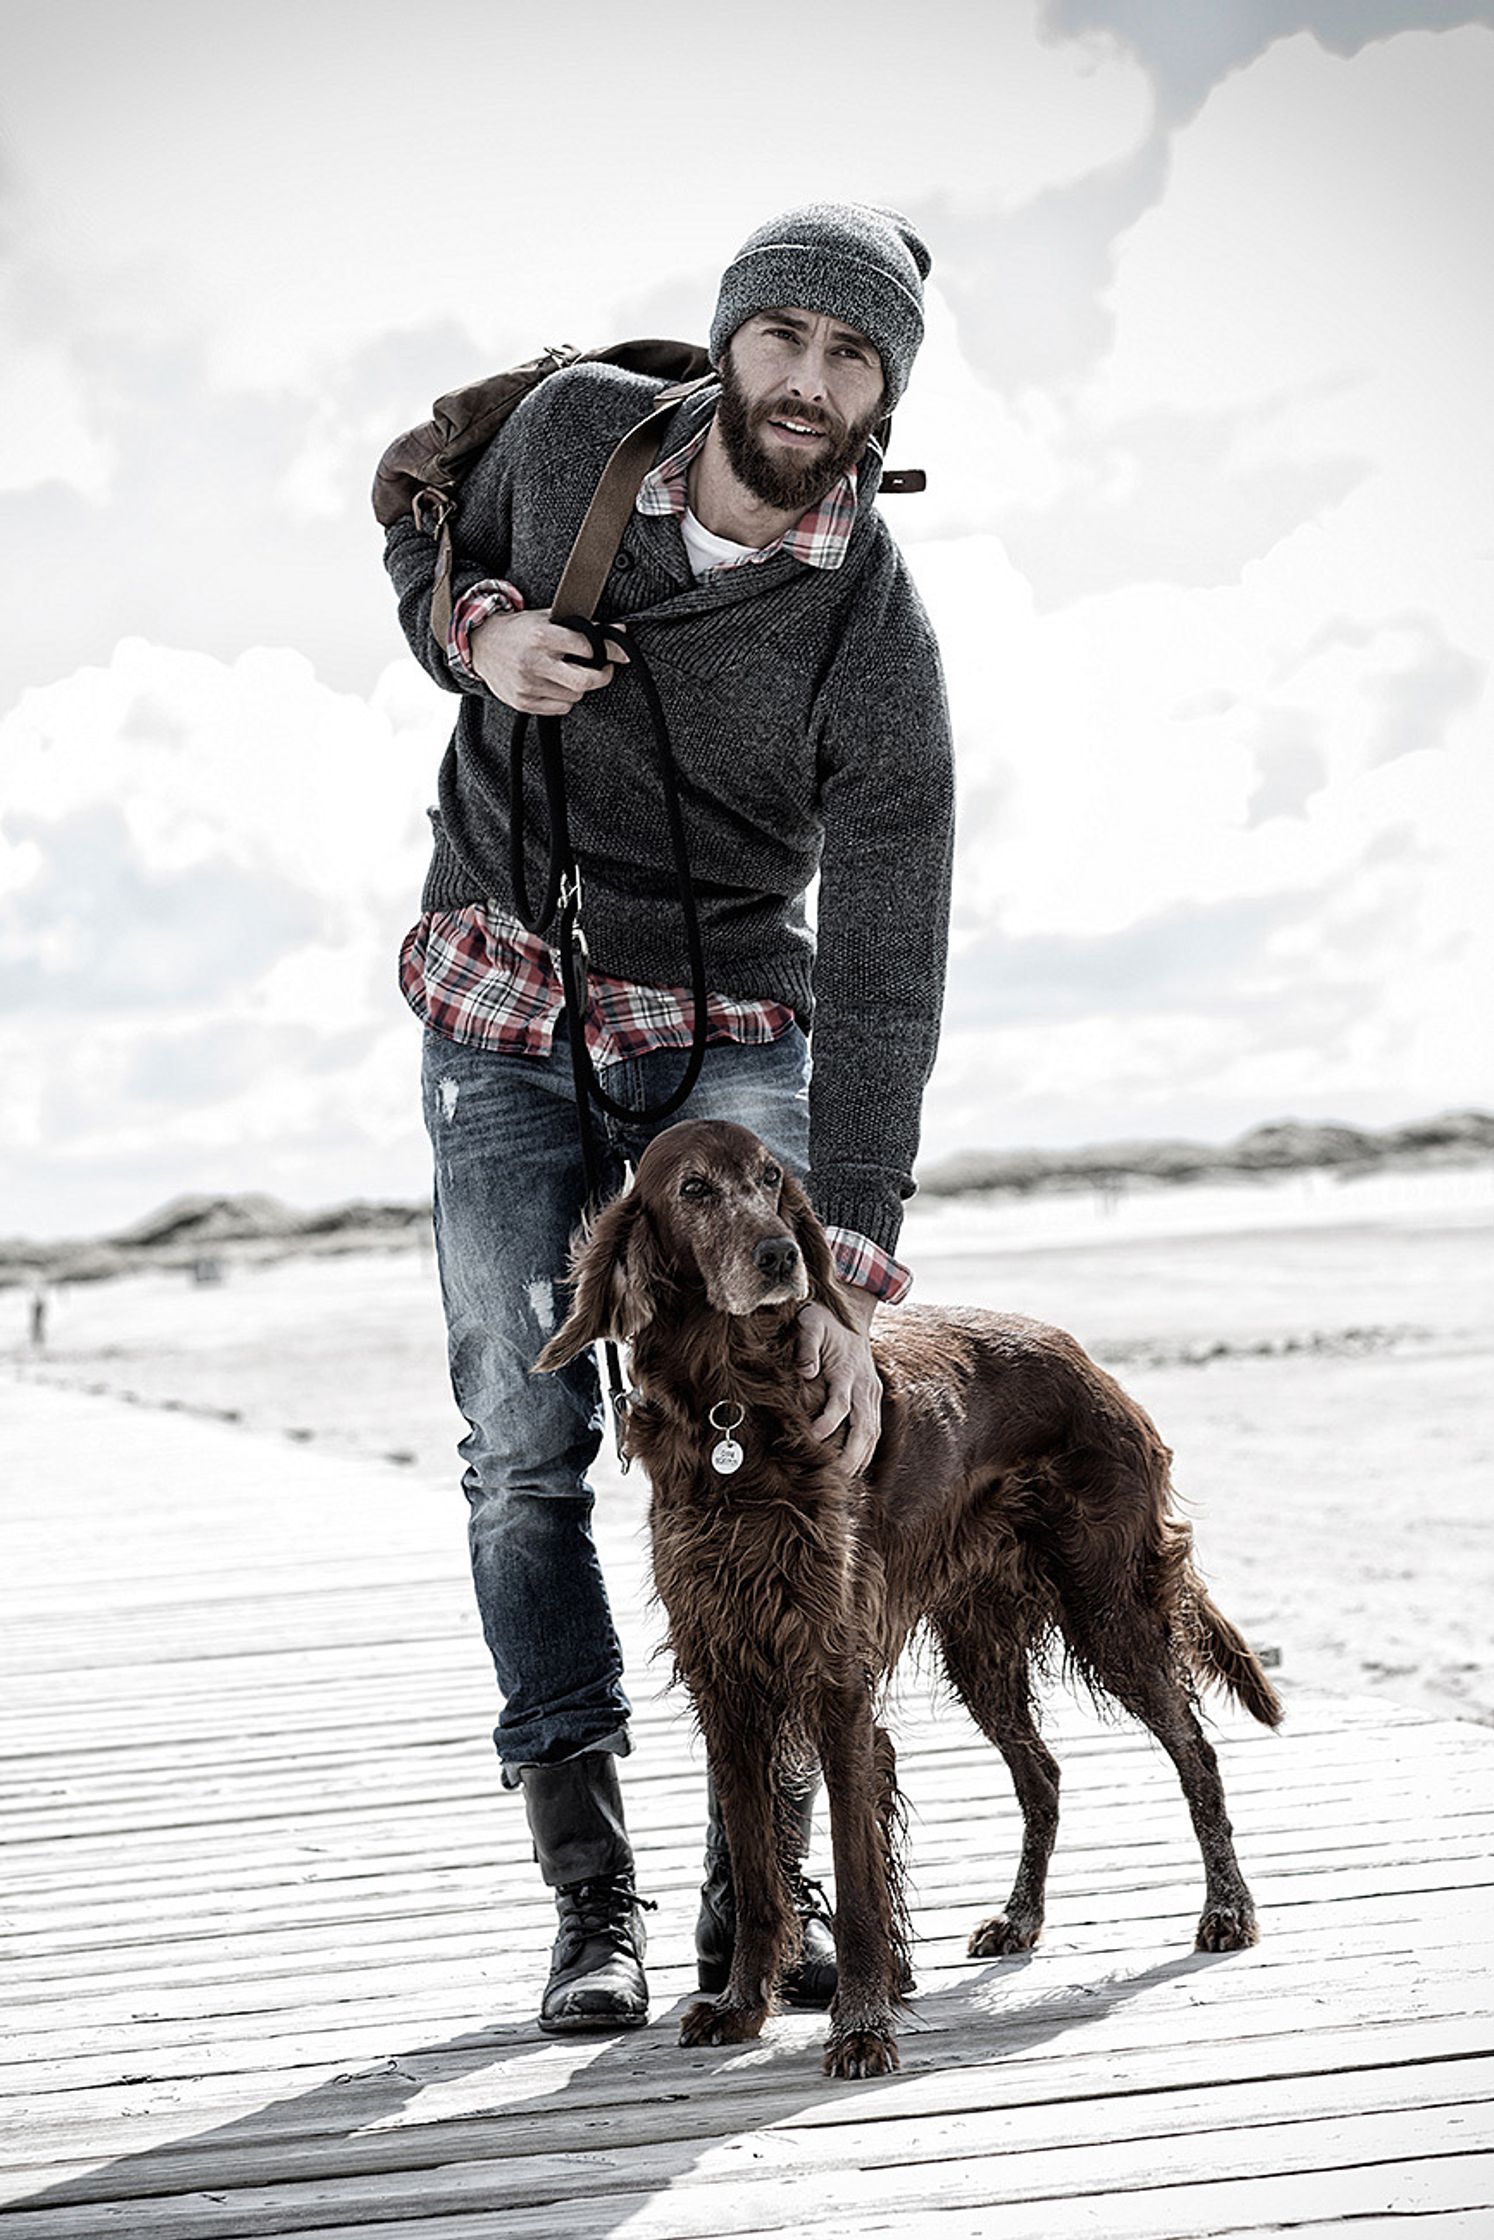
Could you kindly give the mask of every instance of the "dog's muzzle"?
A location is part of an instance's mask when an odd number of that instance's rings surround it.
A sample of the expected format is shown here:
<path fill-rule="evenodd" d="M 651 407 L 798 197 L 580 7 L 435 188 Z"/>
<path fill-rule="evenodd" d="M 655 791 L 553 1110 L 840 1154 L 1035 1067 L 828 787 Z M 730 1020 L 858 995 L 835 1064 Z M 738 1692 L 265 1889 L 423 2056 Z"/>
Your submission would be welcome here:
<path fill-rule="evenodd" d="M 793 1237 L 786 1235 L 762 1240 L 754 1249 L 753 1257 L 755 1265 L 774 1283 L 782 1282 L 792 1276 L 799 1258 L 798 1247 Z"/>

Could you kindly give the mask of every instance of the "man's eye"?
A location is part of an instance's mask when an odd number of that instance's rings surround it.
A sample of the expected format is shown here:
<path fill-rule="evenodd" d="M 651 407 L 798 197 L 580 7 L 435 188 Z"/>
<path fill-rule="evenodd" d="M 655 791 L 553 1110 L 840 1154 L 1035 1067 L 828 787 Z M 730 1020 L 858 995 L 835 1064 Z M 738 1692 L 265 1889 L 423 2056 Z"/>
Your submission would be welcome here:
<path fill-rule="evenodd" d="M 697 1176 L 690 1176 L 685 1178 L 681 1185 L 681 1195 L 698 1199 L 711 1196 L 711 1186 L 704 1178 Z"/>

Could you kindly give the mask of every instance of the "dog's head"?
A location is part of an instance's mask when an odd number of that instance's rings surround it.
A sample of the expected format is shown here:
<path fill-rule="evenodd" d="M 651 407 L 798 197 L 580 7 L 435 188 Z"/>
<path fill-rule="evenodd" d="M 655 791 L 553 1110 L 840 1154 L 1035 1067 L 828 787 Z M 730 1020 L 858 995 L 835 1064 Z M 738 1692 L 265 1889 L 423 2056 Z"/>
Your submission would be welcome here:
<path fill-rule="evenodd" d="M 655 1137 L 641 1158 L 632 1188 L 609 1205 L 576 1245 L 571 1263 L 575 1293 L 569 1317 L 537 1358 L 536 1369 L 554 1370 L 600 1339 L 636 1337 L 649 1323 L 683 1309 L 690 1293 L 703 1291 L 708 1308 L 733 1317 L 820 1297 L 838 1313 L 833 1263 L 822 1229 L 799 1182 L 750 1130 L 726 1121 L 680 1122 Z"/>

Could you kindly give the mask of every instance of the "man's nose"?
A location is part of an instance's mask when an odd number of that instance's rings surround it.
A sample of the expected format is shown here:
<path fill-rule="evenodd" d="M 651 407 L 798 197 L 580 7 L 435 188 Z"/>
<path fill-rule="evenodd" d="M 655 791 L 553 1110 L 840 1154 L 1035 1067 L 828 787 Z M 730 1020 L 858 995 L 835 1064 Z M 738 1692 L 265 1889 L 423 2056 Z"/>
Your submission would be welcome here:
<path fill-rule="evenodd" d="M 801 353 L 793 371 L 790 387 L 807 401 L 823 401 L 827 393 L 828 362 L 822 351 L 810 344 Z"/>
<path fill-rule="evenodd" d="M 779 1280 L 791 1273 L 798 1259 L 798 1248 L 792 1236 L 783 1235 L 762 1240 L 755 1248 L 753 1258 L 758 1268 L 773 1280 Z"/>

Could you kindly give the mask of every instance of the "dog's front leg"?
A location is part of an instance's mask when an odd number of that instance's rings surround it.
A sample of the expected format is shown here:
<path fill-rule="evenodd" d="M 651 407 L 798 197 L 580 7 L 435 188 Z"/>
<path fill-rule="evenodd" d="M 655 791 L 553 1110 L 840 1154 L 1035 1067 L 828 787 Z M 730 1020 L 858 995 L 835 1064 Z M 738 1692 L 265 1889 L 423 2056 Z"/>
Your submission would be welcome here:
<path fill-rule="evenodd" d="M 819 1743 L 830 1809 L 835 1878 L 838 1985 L 823 2062 L 827 2074 L 851 2079 L 883 2074 L 900 2066 L 892 2008 L 902 1973 L 897 1933 L 900 1910 L 891 1829 L 895 1798 L 890 1745 L 874 1724 L 869 1687 L 861 1680 L 827 1691 L 820 1708 Z"/>
<path fill-rule="evenodd" d="M 769 2010 L 777 1977 L 799 1929 L 780 1863 L 772 1773 L 776 1735 L 773 1723 L 761 1715 L 732 1718 L 698 1703 L 731 1857 L 736 1921 L 733 1959 L 727 1986 L 717 1999 L 695 2002 L 681 2019 L 681 2045 L 738 2043 L 758 2037 Z"/>

